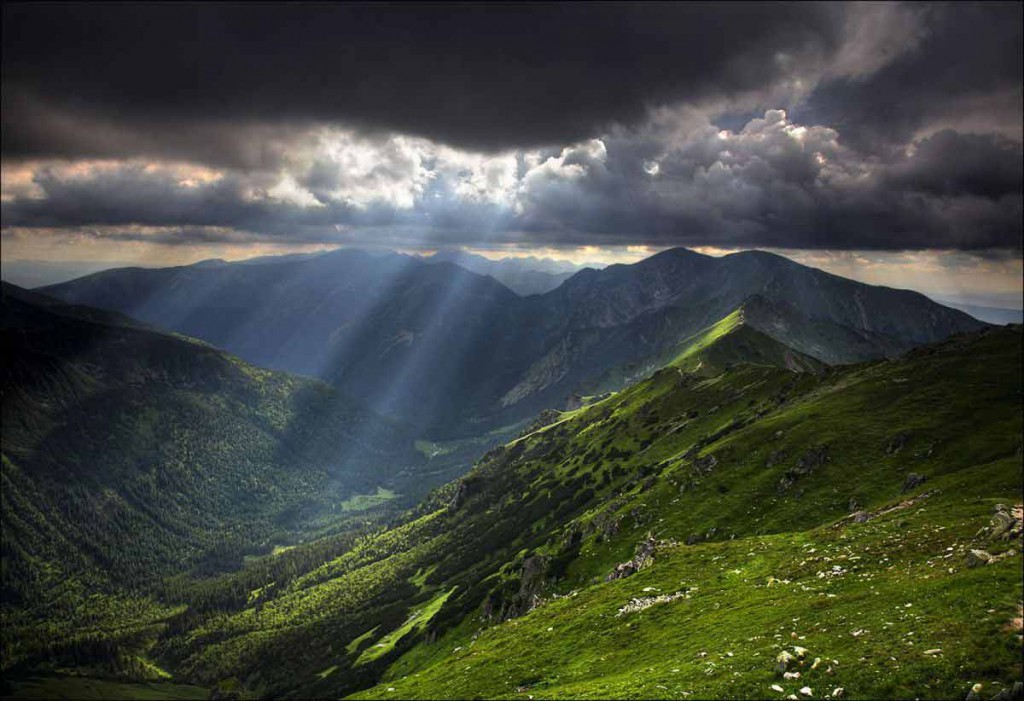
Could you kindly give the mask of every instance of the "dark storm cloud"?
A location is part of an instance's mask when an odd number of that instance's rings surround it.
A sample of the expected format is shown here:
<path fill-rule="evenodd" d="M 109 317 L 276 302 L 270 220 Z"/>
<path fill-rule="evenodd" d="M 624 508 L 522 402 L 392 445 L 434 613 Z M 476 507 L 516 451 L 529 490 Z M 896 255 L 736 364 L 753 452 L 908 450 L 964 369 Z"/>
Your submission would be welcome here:
<path fill-rule="evenodd" d="M 299 172 L 295 182 L 315 181 L 315 190 L 285 189 L 264 175 L 229 174 L 206 182 L 184 181 L 181 172 L 138 165 L 67 173 L 55 169 L 36 174 L 37 195 L 4 202 L 2 211 L 5 228 L 120 227 L 176 227 L 202 233 L 203 238 L 181 233 L 176 242 L 186 244 L 247 235 L 295 243 L 372 240 L 397 245 L 520 243 L 536 245 L 700 245 L 851 249 L 1020 249 L 1022 146 L 998 137 L 941 132 L 882 162 L 842 145 L 837 130 L 795 125 L 782 111 L 770 111 L 737 133 L 719 131 L 711 124 L 689 130 L 681 142 L 656 132 L 585 141 L 549 155 L 454 166 L 438 155 L 425 157 L 410 145 L 392 142 L 362 144 L 373 170 L 349 182 L 343 170 L 313 161 L 308 178 Z M 488 173 L 497 174 L 478 191 L 466 187 Z M 369 194 L 361 188 L 367 179 L 375 183 Z"/>
<path fill-rule="evenodd" d="M 201 157 L 204 144 L 211 160 L 248 165 L 258 158 L 225 127 L 236 122 L 270 125 L 328 122 L 421 135 L 450 144 L 486 149 L 570 142 L 595 135 L 613 123 L 636 123 L 650 106 L 759 89 L 790 73 L 792 63 L 820 61 L 841 42 L 846 7 L 797 4 L 521 4 L 384 5 L 352 3 L 287 5 L 5 5 L 3 12 L 3 151 L 8 157 L 83 156 L 180 153 L 187 158 Z"/>
<path fill-rule="evenodd" d="M 920 5 L 921 40 L 900 56 L 868 76 L 846 76 L 819 83 L 801 110 L 793 112 L 796 119 L 830 125 L 840 131 L 845 141 L 864 149 L 878 149 L 908 141 L 918 130 L 933 125 L 956 126 L 965 131 L 1010 131 L 1020 138 L 1022 93 L 1022 3 L 1015 2 Z"/>
<path fill-rule="evenodd" d="M 1008 195 L 1020 195 L 1022 188 L 1022 156 L 1020 144 L 993 135 L 961 134 L 951 130 L 943 130 L 915 144 L 912 158 L 904 158 L 892 168 L 884 183 L 892 189 L 929 193 L 935 195 L 971 195 L 995 200 Z"/>
<path fill-rule="evenodd" d="M 838 130 L 794 125 L 781 111 L 769 111 L 763 119 L 752 120 L 739 133 L 721 133 L 712 128 L 692 131 L 686 141 L 666 147 L 657 159 L 657 175 L 637 177 L 635 146 L 650 154 L 649 140 L 608 140 L 607 157 L 590 163 L 585 177 L 566 177 L 557 171 L 544 173 L 524 188 L 522 226 L 543 238 L 545 231 L 560 230 L 559 237 L 577 242 L 628 244 L 631 239 L 653 245 L 769 246 L 795 248 L 870 249 L 979 249 L 998 248 L 1021 250 L 1021 190 L 1023 154 L 1021 144 L 993 135 L 962 135 L 946 130 L 919 142 L 910 152 L 897 152 L 882 160 L 843 146 Z M 575 155 L 562 159 L 566 162 L 582 158 Z"/>
<path fill-rule="evenodd" d="M 5 5 L 3 11 L 3 148 L 5 187 L 0 230 L 90 230 L 99 238 L 196 245 L 215 241 L 374 242 L 400 246 L 449 244 L 598 245 L 700 245 L 851 249 L 1021 249 L 1021 4 L 721 4 L 326 5 Z"/>

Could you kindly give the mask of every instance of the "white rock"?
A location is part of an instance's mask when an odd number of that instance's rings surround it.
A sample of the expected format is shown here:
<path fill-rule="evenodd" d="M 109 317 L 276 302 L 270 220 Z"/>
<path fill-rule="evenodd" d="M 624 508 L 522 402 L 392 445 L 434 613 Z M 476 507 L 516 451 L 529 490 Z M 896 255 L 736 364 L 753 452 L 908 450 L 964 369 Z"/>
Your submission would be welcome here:
<path fill-rule="evenodd" d="M 784 689 L 782 687 L 777 684 L 773 684 L 770 688 L 775 691 L 779 693 L 784 693 Z"/>
<path fill-rule="evenodd" d="M 813 692 L 811 688 L 807 686 L 800 688 L 800 693 L 808 697 L 813 696 Z"/>
<path fill-rule="evenodd" d="M 785 679 L 799 679 L 801 675 L 800 672 L 785 672 L 783 675 Z"/>
<path fill-rule="evenodd" d="M 833 698 L 838 698 L 842 697 L 845 693 L 845 689 L 842 687 L 838 687 L 833 690 L 831 696 Z"/>

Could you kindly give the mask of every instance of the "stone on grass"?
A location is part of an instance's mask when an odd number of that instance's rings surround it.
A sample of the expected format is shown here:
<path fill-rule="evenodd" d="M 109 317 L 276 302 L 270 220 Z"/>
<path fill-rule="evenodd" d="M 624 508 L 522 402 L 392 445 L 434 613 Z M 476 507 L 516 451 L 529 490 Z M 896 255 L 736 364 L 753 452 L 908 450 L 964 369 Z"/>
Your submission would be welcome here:
<path fill-rule="evenodd" d="M 783 650 L 785 651 L 780 652 L 776 659 L 776 671 L 779 673 L 785 673 L 788 669 L 790 664 L 794 662 L 796 658 L 790 652 Z"/>
<path fill-rule="evenodd" d="M 905 493 L 914 489 L 927 481 L 927 476 L 922 474 L 914 473 L 908 473 L 905 478 L 905 480 L 902 488 L 902 492 Z"/>
<path fill-rule="evenodd" d="M 968 554 L 966 560 L 966 565 L 971 568 L 988 564 L 992 561 L 993 557 L 991 554 L 983 550 L 977 549 L 971 549 Z"/>

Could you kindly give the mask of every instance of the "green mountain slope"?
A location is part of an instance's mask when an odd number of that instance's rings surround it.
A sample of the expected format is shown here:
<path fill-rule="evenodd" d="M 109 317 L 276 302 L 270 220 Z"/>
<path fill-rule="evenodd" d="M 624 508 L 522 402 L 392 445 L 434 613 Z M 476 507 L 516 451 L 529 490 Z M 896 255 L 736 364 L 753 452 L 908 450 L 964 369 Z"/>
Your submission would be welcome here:
<path fill-rule="evenodd" d="M 403 520 L 241 609 L 213 615 L 160 643 L 159 657 L 190 681 L 211 684 L 232 678 L 262 695 L 337 696 L 356 692 L 365 697 L 778 697 L 809 687 L 816 698 L 844 687 L 847 697 L 961 696 L 975 682 L 992 691 L 1020 680 L 1020 537 L 1008 540 L 985 531 L 993 518 L 1010 519 L 1021 490 L 1021 328 L 960 337 L 891 360 L 803 374 L 764 364 L 735 363 L 730 346 L 754 342 L 735 318 L 710 331 L 701 348 L 680 361 L 726 353 L 721 372 L 694 373 L 670 366 L 637 385 L 554 420 L 486 456 L 467 477 L 440 490 Z M 777 655 L 810 650 L 786 667 L 797 679 L 775 672 Z M 984 548 L 994 562 L 973 568 L 970 550 Z"/>
<path fill-rule="evenodd" d="M 159 334 L 118 315 L 63 304 L 6 284 L 0 302 L 0 341 L 3 351 L 2 455 L 2 559 L 3 667 L 44 657 L 105 655 L 114 646 L 110 638 L 152 637 L 180 607 L 157 603 L 155 591 L 163 577 L 187 571 L 214 572 L 239 567 L 243 553 L 269 551 L 274 543 L 288 543 L 363 517 L 345 510 L 345 499 L 389 485 L 404 490 L 402 471 L 424 462 L 404 429 L 352 404 L 321 383 L 256 368 L 195 340 Z"/>
<path fill-rule="evenodd" d="M 779 367 L 798 372 L 815 372 L 825 370 L 826 364 L 793 350 L 751 326 L 746 319 L 748 313 L 745 305 L 702 332 L 685 340 L 679 346 L 680 352 L 667 364 L 685 371 L 698 373 L 705 376 L 715 376 L 734 366 L 744 363 Z"/>

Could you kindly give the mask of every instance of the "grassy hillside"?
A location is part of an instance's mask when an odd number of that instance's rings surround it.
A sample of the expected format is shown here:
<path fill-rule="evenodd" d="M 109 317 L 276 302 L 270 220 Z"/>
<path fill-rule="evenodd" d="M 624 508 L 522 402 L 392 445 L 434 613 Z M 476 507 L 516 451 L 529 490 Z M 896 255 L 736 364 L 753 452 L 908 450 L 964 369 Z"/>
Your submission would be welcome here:
<path fill-rule="evenodd" d="M 123 317 L 66 305 L 4 284 L 0 316 L 0 342 L 3 348 L 2 563 L 3 668 L 45 659 L 50 666 L 86 666 L 100 659 L 109 671 L 127 676 L 161 678 L 164 673 L 143 655 L 170 620 L 186 608 L 161 593 L 164 577 L 190 571 L 197 577 L 239 567 L 244 553 L 270 552 L 274 546 L 359 525 L 367 515 L 351 507 L 353 494 L 372 494 L 382 486 L 398 487 L 400 471 L 424 461 L 403 429 L 355 406 L 321 383 L 256 368 L 197 341 L 155 333 Z"/>
<path fill-rule="evenodd" d="M 773 366 L 800 372 L 821 372 L 826 366 L 822 362 L 791 349 L 746 323 L 745 308 L 741 307 L 717 323 L 680 343 L 680 350 L 668 364 L 687 372 L 695 372 L 708 377 L 718 375 L 731 367 L 742 364 L 751 364 Z"/>
<path fill-rule="evenodd" d="M 1020 542 L 986 533 L 1000 503 L 1013 510 L 1021 490 L 1021 335 L 1019 327 L 963 337 L 892 360 L 801 374 L 768 365 L 730 363 L 720 374 L 697 374 L 668 366 L 644 382 L 576 411 L 556 414 L 540 428 L 487 455 L 468 476 L 438 491 L 394 526 L 364 539 L 344 555 L 261 595 L 252 605 L 214 615 L 160 643 L 157 654 L 184 677 L 206 685 L 234 679 L 255 693 L 279 695 L 394 697 L 785 697 L 807 686 L 817 698 L 843 688 L 847 697 L 961 696 L 977 682 L 989 693 L 1020 680 Z M 742 327 L 731 322 L 699 352 L 710 353 Z M 775 672 L 776 659 L 784 650 L 799 658 L 786 666 L 792 679 Z M 986 549 L 994 562 L 973 568 L 972 549 Z"/>

